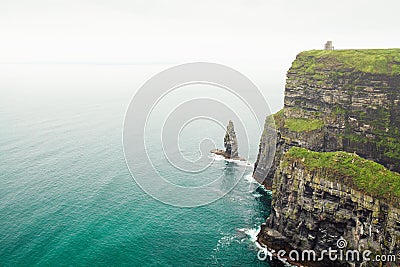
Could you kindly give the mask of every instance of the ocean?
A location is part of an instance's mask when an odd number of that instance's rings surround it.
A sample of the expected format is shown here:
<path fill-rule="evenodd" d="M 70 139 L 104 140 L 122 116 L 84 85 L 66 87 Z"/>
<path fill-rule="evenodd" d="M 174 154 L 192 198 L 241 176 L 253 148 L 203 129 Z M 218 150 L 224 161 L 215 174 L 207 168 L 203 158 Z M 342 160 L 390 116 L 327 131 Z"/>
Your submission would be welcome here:
<path fill-rule="evenodd" d="M 125 111 L 135 91 L 145 80 L 166 66 L 147 66 L 50 65 L 29 65 L 0 65 L 0 92 L 0 266 L 269 266 L 267 262 L 258 261 L 255 240 L 259 225 L 269 216 L 271 195 L 251 178 L 252 168 L 247 168 L 236 186 L 224 197 L 207 205 L 191 208 L 174 207 L 163 203 L 146 194 L 135 182 L 126 165 L 123 152 L 122 133 Z M 215 160 L 210 168 L 203 174 L 205 182 L 221 175 L 228 180 L 243 172 L 244 165 L 230 162 L 227 166 L 224 160 Z M 191 141 L 205 126 L 199 123 L 193 126 L 183 138 L 183 143 L 189 145 L 181 149 L 194 157 L 197 152 Z M 217 128 L 208 133 L 219 139 L 217 144 L 221 149 L 224 132 Z M 180 178 L 180 172 L 173 168 L 164 168 L 168 177 Z M 250 150 L 249 161 L 254 162 L 257 152 L 257 147 Z M 165 163 L 161 160 L 156 162 L 161 169 Z M 149 175 L 143 167 L 142 177 Z"/>

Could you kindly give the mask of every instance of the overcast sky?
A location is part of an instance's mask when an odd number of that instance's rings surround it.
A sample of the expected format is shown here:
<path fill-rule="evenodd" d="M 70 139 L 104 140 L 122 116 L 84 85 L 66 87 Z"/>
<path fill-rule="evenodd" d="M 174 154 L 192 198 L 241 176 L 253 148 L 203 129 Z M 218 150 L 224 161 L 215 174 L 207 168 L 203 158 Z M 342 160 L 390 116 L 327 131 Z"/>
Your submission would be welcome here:
<path fill-rule="evenodd" d="M 286 73 L 295 57 L 302 50 L 321 49 L 327 40 L 332 40 L 337 49 L 354 48 L 381 48 L 400 47 L 399 0 L 339 0 L 335 1 L 307 0 L 92 0 L 0 0 L 0 92 L 8 87 L 6 95 L 18 88 L 26 88 L 25 92 L 36 91 L 40 88 L 60 89 L 60 84 L 66 84 L 68 88 L 96 88 L 96 93 L 101 89 L 90 82 L 105 83 L 112 93 L 119 83 L 130 90 L 137 88 L 154 74 L 170 66 L 190 62 L 202 61 L 220 63 L 234 68 L 249 77 L 262 91 L 274 112 L 282 107 Z M 98 64 L 112 64 L 113 68 L 98 72 Z M 42 63 L 46 64 L 13 65 L 1 63 Z M 86 86 L 70 86 L 72 82 Z M 117 64 L 133 64 L 121 66 Z M 97 64 L 88 66 L 82 64 Z"/>
<path fill-rule="evenodd" d="M 320 1 L 302 0 L 204 0 L 198 1 L 180 0 L 64 0 L 0 0 L 0 63 L 30 63 L 34 62 L 69 63 L 131 63 L 156 62 L 179 63 L 191 61 L 210 61 L 228 64 L 242 62 L 261 64 L 268 62 L 275 63 L 281 61 L 290 62 L 299 51 L 311 49 L 320 49 L 327 40 L 333 40 L 336 48 L 361 48 L 400 47 L 400 22 L 399 18 L 400 0 L 367 1 L 353 0 Z"/>

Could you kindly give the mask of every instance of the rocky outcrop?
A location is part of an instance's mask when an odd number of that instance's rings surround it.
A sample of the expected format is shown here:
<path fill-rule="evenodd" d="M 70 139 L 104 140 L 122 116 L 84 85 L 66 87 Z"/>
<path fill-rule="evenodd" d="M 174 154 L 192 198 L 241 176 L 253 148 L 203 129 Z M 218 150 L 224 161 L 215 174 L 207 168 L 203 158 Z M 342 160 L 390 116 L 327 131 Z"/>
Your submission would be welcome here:
<path fill-rule="evenodd" d="M 275 171 L 276 163 L 275 165 L 275 160 L 282 151 L 282 143 L 280 142 L 277 143 L 277 137 L 275 126 L 275 124 L 281 116 L 283 112 L 281 112 L 276 115 L 274 121 L 271 117 L 267 117 L 265 121 L 263 133 L 262 132 L 257 158 L 254 166 L 253 177 L 260 183 L 265 184 L 266 188 L 270 189 L 272 185 L 272 176 Z M 271 149 L 275 146 L 279 149 Z"/>
<path fill-rule="evenodd" d="M 210 152 L 218 155 L 221 155 L 228 159 L 240 160 L 244 161 L 245 159 L 241 157 L 239 157 L 238 148 L 238 144 L 236 134 L 234 128 L 233 122 L 231 121 L 230 120 L 227 126 L 226 133 L 224 139 L 224 144 L 225 150 L 215 149 Z"/>
<path fill-rule="evenodd" d="M 334 248 L 338 238 L 345 238 L 348 243 L 347 249 L 368 249 L 377 254 L 396 254 L 400 245 L 400 212 L 396 202 L 399 191 L 396 176 L 388 174 L 393 180 L 388 180 L 383 176 L 379 193 L 374 191 L 374 185 L 357 178 L 352 163 L 330 162 L 333 166 L 342 168 L 315 168 L 323 161 L 313 161 L 313 165 L 309 165 L 307 158 L 294 158 L 289 156 L 292 147 L 300 147 L 319 152 L 311 156 L 324 159 L 329 151 L 346 151 L 378 163 L 397 173 L 400 169 L 400 49 L 381 50 L 310 51 L 299 54 L 288 72 L 285 92 L 284 109 L 273 116 L 278 132 L 276 143 L 276 152 L 269 172 L 263 170 L 265 158 L 270 156 L 263 143 L 269 137 L 265 131 L 261 138 L 259 154 L 255 165 L 254 179 L 263 180 L 266 187 L 273 190 L 272 212 L 259 235 L 259 241 L 276 248 L 293 249 L 313 249 L 321 251 L 330 247 Z M 314 262 L 306 265 L 323 266 L 333 266 L 332 263 Z M 334 262 L 339 266 L 348 266 L 347 262 Z M 379 266 L 379 263 L 369 262 L 367 266 Z M 385 182 L 388 191 L 385 197 Z"/>
<path fill-rule="evenodd" d="M 236 134 L 234 128 L 233 122 L 231 121 L 230 120 L 227 126 L 226 133 L 224 139 L 225 154 L 230 155 L 230 158 L 234 158 L 239 156 L 238 151 L 238 146 Z"/>

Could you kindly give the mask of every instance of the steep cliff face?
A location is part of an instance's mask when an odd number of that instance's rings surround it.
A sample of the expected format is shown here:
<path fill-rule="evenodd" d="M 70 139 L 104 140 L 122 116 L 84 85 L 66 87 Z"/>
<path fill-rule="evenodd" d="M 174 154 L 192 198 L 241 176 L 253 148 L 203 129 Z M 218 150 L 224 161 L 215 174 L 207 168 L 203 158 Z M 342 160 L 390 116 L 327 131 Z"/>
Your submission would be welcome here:
<path fill-rule="evenodd" d="M 343 152 L 321 153 L 294 147 L 284 154 L 279 165 L 276 170 L 273 182 L 272 214 L 263 226 L 259 236 L 260 241 L 276 249 L 293 250 L 312 250 L 318 253 L 328 248 L 337 249 L 337 241 L 342 238 L 347 241 L 347 249 L 357 250 L 361 252 L 368 250 L 372 252 L 370 259 L 377 255 L 398 255 L 400 251 L 400 214 L 399 205 L 400 175 L 386 169 L 382 166 L 353 154 Z M 346 266 L 346 262 L 331 262 L 326 257 L 324 262 L 304 262 L 307 266 Z M 372 262 L 366 266 L 374 266 Z M 398 266 L 394 263 L 388 266 Z"/>
<path fill-rule="evenodd" d="M 319 252 L 330 247 L 334 248 L 338 238 L 343 237 L 348 241 L 348 249 L 368 249 L 377 254 L 396 254 L 400 245 L 400 214 L 398 205 L 400 197 L 400 176 L 390 170 L 400 172 L 400 49 L 380 50 L 309 51 L 299 54 L 288 72 L 285 93 L 284 109 L 273 116 L 278 132 L 277 149 L 272 166 L 269 171 L 262 166 L 268 154 L 263 143 L 269 140 L 268 134 L 264 133 L 260 141 L 260 149 L 253 176 L 258 180 L 263 180 L 266 187 L 273 190 L 272 212 L 259 235 L 259 240 L 276 248 L 314 249 Z M 346 151 L 352 153 L 342 155 L 350 161 L 341 161 L 340 158 L 331 157 L 330 151 Z M 311 150 L 296 157 L 294 147 L 301 147 Z M 314 263 L 315 266 L 328 266 L 323 263 Z M 356 166 L 361 159 L 366 162 Z M 346 265 L 343 261 L 339 266 Z"/>
<path fill-rule="evenodd" d="M 285 114 L 286 126 L 282 134 L 292 142 L 316 151 L 329 151 L 342 150 L 350 152 L 355 152 L 363 157 L 371 159 L 380 163 L 393 170 L 400 171 L 400 50 L 345 50 L 343 51 L 315 51 L 303 52 L 297 57 L 288 73 L 285 94 Z M 304 130 L 295 126 L 297 124 L 315 126 Z"/>

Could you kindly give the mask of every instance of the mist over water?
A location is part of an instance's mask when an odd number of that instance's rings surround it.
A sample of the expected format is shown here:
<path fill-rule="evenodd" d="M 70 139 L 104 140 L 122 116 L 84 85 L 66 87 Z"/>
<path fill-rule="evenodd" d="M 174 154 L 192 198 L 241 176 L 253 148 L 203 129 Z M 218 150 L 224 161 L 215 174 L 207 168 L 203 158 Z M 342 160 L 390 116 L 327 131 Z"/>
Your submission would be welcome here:
<path fill-rule="evenodd" d="M 247 168 L 244 175 L 235 188 L 223 198 L 208 205 L 196 208 L 179 208 L 166 205 L 145 194 L 132 179 L 125 163 L 122 147 L 122 126 L 126 108 L 135 90 L 147 79 L 166 67 L 157 65 L 137 66 L 65 66 L 29 65 L 25 66 L 1 65 L 3 74 L 0 79 L 0 185 L 0 265 L 8 266 L 23 265 L 65 265 L 204 266 L 268 266 L 266 262 L 260 262 L 257 258 L 257 249 L 254 242 L 258 227 L 269 214 L 270 195 L 251 178 L 251 168 Z M 215 144 L 221 149 L 224 131 L 200 121 L 188 127 L 181 137 L 181 149 L 187 157 L 196 159 L 198 151 L 195 145 L 205 126 L 208 134 L 221 141 Z M 224 160 L 216 160 L 200 179 L 199 183 L 211 180 L 222 175 L 228 180 L 242 173 L 245 166 L 234 163 L 226 165 Z M 163 160 L 155 158 L 155 163 L 175 182 L 184 184 L 187 180 L 175 169 L 169 168 Z M 254 162 L 258 147 L 252 147 L 249 159 Z M 156 146 L 158 136 L 154 136 L 154 142 L 150 139 L 148 144 Z M 141 175 L 146 176 L 146 168 Z"/>

